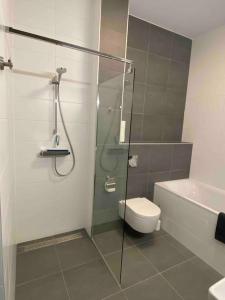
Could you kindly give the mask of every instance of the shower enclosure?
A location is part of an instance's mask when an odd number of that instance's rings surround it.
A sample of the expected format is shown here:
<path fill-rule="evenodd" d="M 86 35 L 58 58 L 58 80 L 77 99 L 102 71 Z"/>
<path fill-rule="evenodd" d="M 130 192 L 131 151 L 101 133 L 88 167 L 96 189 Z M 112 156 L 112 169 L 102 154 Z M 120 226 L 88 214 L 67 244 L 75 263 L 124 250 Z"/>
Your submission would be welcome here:
<path fill-rule="evenodd" d="M 119 285 L 122 279 L 121 275 L 124 235 L 124 216 L 125 210 L 119 214 L 119 203 L 126 202 L 128 165 L 130 142 L 130 131 L 132 111 L 132 101 L 134 77 L 134 67 L 132 61 L 96 51 L 59 40 L 46 37 L 11 27 L 6 27 L 7 31 L 15 41 L 15 48 L 12 52 L 13 67 L 12 72 L 12 101 L 15 106 L 15 142 L 16 177 L 15 187 L 16 193 L 16 226 L 17 259 L 19 264 L 22 257 L 31 251 L 41 251 L 47 247 L 64 247 L 64 243 L 78 240 L 81 234 L 75 230 L 85 228 L 106 264 L 109 244 L 113 245 L 112 251 L 116 251 L 115 269 L 109 268 L 111 273 Z M 30 278 L 21 278 L 20 271 L 18 266 L 17 284 L 28 282 Z M 69 153 L 73 150 L 76 162 L 73 170 L 74 161 Z M 55 69 L 60 75 L 60 86 L 57 79 Z M 20 147 L 25 147 L 27 151 L 16 151 Z M 38 45 L 37 53 L 31 50 Z M 20 58 L 26 54 L 26 61 Z M 114 236 L 107 235 L 113 230 Z M 35 64 L 39 56 L 40 64 Z M 71 251 L 71 260 L 75 255 Z M 20 286 L 18 295 L 22 294 Z M 24 174 L 20 178 L 18 174 Z M 22 38 L 23 44 L 19 43 Z"/>

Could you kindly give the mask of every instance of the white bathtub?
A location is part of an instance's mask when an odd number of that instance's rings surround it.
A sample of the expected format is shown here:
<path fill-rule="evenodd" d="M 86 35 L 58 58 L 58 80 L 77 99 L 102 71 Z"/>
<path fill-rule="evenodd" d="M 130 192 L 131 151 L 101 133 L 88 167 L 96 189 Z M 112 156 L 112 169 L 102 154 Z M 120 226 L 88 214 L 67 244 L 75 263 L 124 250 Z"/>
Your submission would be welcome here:
<path fill-rule="evenodd" d="M 214 239 L 214 235 L 219 211 L 220 212 L 225 212 L 225 191 L 213 187 L 191 179 L 185 179 L 181 180 L 177 180 L 157 183 L 155 184 L 154 201 L 160 207 L 162 212 L 161 216 L 162 224 L 162 228 L 170 234 L 190 250 L 214 268 L 224 276 L 225 276 L 225 244 L 223 244 Z"/>

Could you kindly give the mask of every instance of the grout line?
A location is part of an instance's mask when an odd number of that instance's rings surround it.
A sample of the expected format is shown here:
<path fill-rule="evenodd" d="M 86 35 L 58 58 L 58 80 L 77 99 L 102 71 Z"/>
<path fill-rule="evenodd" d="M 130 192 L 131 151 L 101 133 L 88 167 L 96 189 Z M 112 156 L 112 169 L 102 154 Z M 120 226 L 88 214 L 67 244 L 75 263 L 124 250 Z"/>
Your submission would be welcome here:
<path fill-rule="evenodd" d="M 152 262 L 146 257 L 138 247 L 136 247 L 136 248 L 139 253 L 140 254 L 141 254 L 144 259 L 145 257 L 145 261 L 146 259 L 149 264 L 150 262 L 150 264 L 157 273 L 158 275 L 160 272 Z"/>
<path fill-rule="evenodd" d="M 130 289 L 131 288 L 132 288 L 138 285 L 154 278 L 160 275 L 158 272 L 157 274 L 155 274 L 142 280 L 137 282 L 132 285 L 131 285 L 128 287 L 123 288 L 122 291 L 124 291 L 124 292 Z"/>
<path fill-rule="evenodd" d="M 173 269 L 173 268 L 183 264 L 194 259 L 196 256 L 194 256 L 190 258 L 186 259 L 181 262 L 174 265 L 162 271 L 159 270 L 157 268 L 150 259 L 143 253 L 141 254 L 153 265 L 154 265 L 155 269 L 158 270 L 159 275 L 160 274 L 161 274 L 171 269 Z M 177 250 L 178 249 L 173 246 L 173 248 Z M 141 249 L 140 251 L 142 252 Z"/>
<path fill-rule="evenodd" d="M 159 274 L 162 279 L 164 279 L 171 288 L 177 295 L 180 299 L 184 300 L 184 299 L 175 288 L 162 274 Z"/>
<path fill-rule="evenodd" d="M 105 300 L 109 299 L 113 296 L 120 295 L 122 293 L 122 294 L 126 300 L 128 300 L 127 296 L 125 296 L 127 295 L 123 293 L 123 291 L 119 291 L 119 292 L 114 293 L 107 296 L 101 299 L 101 300 Z"/>
<path fill-rule="evenodd" d="M 42 276 L 40 276 L 36 278 L 30 280 L 17 284 L 16 283 L 16 287 L 18 287 L 26 285 L 39 280 L 44 279 L 51 276 L 55 275 L 60 274 L 61 271 L 60 270 L 55 272 L 54 272 L 47 274 L 46 274 Z"/>
<path fill-rule="evenodd" d="M 61 262 L 56 249 L 56 246 L 54 246 L 54 249 L 57 259 L 60 270 L 60 271 L 63 281 L 67 296 L 68 296 L 68 300 L 71 300 L 68 287 L 67 286 L 64 274 L 62 267 Z"/>
<path fill-rule="evenodd" d="M 160 272 L 160 274 L 164 275 L 162 274 L 164 273 L 171 270 L 172 269 L 176 267 L 184 264 L 195 259 L 197 257 L 195 256 L 190 258 L 189 258 L 185 260 L 170 267 Z"/>
<path fill-rule="evenodd" d="M 159 239 L 163 237 L 168 235 L 167 233 L 163 233 L 163 234 L 157 237 L 154 237 L 147 240 L 141 242 L 141 241 L 137 243 L 134 242 L 130 239 L 129 239 L 133 244 L 129 246 L 125 246 L 124 249 L 125 251 L 131 248 L 133 248 L 139 245 L 141 245 L 157 239 Z M 108 254 L 104 254 L 103 253 L 104 257 L 107 257 L 114 254 L 121 252 L 121 250 L 115 250 L 115 251 L 107 253 Z"/>
<path fill-rule="evenodd" d="M 122 291 L 125 291 L 138 285 L 154 278 L 158 276 L 163 277 L 164 279 L 163 273 L 179 265 L 181 265 L 186 262 L 191 260 L 192 259 L 188 259 L 181 263 L 175 265 L 161 272 L 157 271 L 159 272 L 155 274 L 146 278 L 143 280 L 139 281 L 128 287 L 124 288 L 122 288 Z M 182 300 L 183 299 L 177 292 L 174 288 L 173 286 L 173 290 L 175 290 L 176 294 L 178 294 L 179 298 L 180 296 Z M 148 261 L 150 260 L 148 258 L 144 256 Z M 158 270 L 155 266 L 153 267 L 157 270 Z M 171 287 L 172 288 L 171 284 L 169 284 Z M 150 263 L 152 264 L 151 260 Z"/>
<path fill-rule="evenodd" d="M 91 240 L 94 245 L 99 253 L 100 255 L 100 256 L 105 264 L 110 273 L 115 281 L 120 290 L 121 290 L 121 286 L 113 271 L 111 269 L 108 263 L 103 254 L 98 247 L 95 241 L 94 240 L 93 238 L 92 240 Z"/>

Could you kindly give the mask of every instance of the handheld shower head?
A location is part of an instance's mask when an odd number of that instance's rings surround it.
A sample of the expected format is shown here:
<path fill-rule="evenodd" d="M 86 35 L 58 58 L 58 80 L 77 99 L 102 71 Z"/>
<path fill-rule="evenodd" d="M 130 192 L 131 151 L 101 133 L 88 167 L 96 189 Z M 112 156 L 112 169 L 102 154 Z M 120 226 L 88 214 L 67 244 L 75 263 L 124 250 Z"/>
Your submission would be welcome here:
<path fill-rule="evenodd" d="M 56 71 L 59 75 L 67 72 L 67 69 L 62 67 L 58 68 L 57 67 Z"/>
<path fill-rule="evenodd" d="M 58 68 L 56 70 L 57 74 L 58 72 L 58 76 L 57 80 L 58 84 L 60 83 L 62 75 L 63 74 L 67 72 L 67 69 L 62 67 Z"/>

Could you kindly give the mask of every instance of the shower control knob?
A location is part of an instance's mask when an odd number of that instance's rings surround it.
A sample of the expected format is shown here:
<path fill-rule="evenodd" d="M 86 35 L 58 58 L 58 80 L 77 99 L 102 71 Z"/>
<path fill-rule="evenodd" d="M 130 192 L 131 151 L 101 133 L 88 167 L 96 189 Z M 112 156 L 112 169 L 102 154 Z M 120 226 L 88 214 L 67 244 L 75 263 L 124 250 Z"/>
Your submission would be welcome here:
<path fill-rule="evenodd" d="M 9 67 L 11 70 L 13 67 L 13 65 L 11 60 L 9 58 L 7 62 L 5 62 L 3 57 L 1 55 L 0 57 L 0 70 L 4 70 L 5 67 Z"/>

